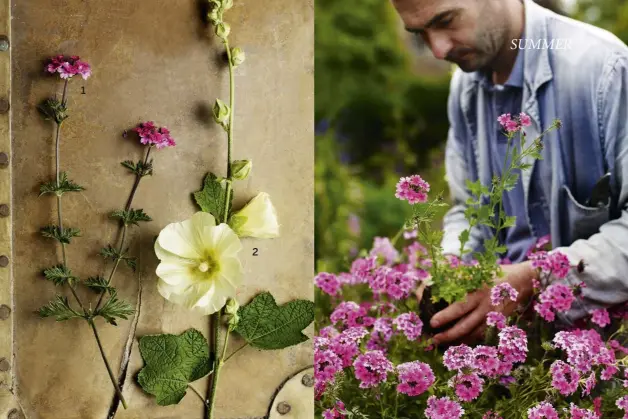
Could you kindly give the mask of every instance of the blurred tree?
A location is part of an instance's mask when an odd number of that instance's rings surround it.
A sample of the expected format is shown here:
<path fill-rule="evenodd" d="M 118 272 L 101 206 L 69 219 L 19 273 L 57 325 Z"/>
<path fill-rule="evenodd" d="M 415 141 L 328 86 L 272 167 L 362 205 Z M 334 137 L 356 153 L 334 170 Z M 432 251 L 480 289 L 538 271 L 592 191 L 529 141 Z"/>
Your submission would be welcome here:
<path fill-rule="evenodd" d="M 590 23 L 608 30 L 618 36 L 623 42 L 628 44 L 628 1 L 624 0 L 578 0 L 573 15 L 577 19 Z"/>

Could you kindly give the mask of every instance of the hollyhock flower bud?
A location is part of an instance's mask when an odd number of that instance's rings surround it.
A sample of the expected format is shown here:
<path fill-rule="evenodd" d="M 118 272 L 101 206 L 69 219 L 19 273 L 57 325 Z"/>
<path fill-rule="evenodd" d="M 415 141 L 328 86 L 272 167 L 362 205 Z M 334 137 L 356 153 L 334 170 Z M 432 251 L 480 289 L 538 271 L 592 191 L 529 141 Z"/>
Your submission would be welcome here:
<path fill-rule="evenodd" d="M 232 162 L 231 167 L 231 173 L 233 178 L 237 180 L 242 180 L 246 179 L 249 175 L 251 171 L 252 167 L 252 162 L 249 160 L 237 160 Z"/>
<path fill-rule="evenodd" d="M 264 192 L 260 192 L 259 194 L 246 204 L 246 206 L 232 215 L 229 220 L 229 224 L 234 231 L 241 237 L 270 238 L 274 238 L 279 236 L 279 225 L 276 210 L 271 201 L 268 193 Z"/>
<path fill-rule="evenodd" d="M 219 99 L 217 98 L 213 108 L 213 112 L 214 120 L 219 124 L 224 124 L 228 119 L 230 115 L 230 110 L 229 106 Z"/>
<path fill-rule="evenodd" d="M 218 37 L 222 39 L 226 39 L 228 36 L 230 32 L 230 26 L 229 24 L 225 22 L 220 22 L 216 27 L 216 28 L 215 32 Z"/>
<path fill-rule="evenodd" d="M 231 61 L 233 66 L 236 67 L 241 64 L 245 61 L 245 53 L 238 47 L 234 47 L 231 51 Z"/>

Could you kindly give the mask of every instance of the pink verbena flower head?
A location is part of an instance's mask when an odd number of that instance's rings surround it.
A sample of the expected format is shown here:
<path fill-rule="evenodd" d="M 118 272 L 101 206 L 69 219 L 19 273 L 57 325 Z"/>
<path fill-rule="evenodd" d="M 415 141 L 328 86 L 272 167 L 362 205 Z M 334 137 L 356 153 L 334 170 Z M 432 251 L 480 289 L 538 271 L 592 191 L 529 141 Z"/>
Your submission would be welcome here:
<path fill-rule="evenodd" d="M 499 330 L 503 329 L 507 324 L 507 320 L 504 314 L 503 314 L 499 312 L 489 312 L 487 315 L 486 322 L 488 326 L 492 326 L 497 328 Z"/>
<path fill-rule="evenodd" d="M 346 368 L 351 366 L 355 358 L 359 353 L 359 344 L 362 339 L 370 333 L 363 327 L 352 327 L 347 329 L 330 340 L 330 349 L 340 357 L 342 361 L 342 367 Z"/>
<path fill-rule="evenodd" d="M 393 319 L 388 317 L 381 317 L 376 319 L 373 328 L 373 334 L 379 334 L 387 343 L 393 337 L 394 333 L 393 326 L 392 328 Z"/>
<path fill-rule="evenodd" d="M 578 329 L 571 331 L 558 331 L 554 337 L 553 342 L 555 346 L 567 352 L 567 362 L 578 370 L 582 374 L 590 372 L 594 366 L 607 366 L 616 364 L 616 360 L 614 351 L 608 348 L 597 331 L 592 329 L 588 330 L 583 330 Z"/>
<path fill-rule="evenodd" d="M 338 335 L 340 333 L 332 326 L 327 326 L 320 329 L 318 336 L 324 338 L 330 339 Z"/>
<path fill-rule="evenodd" d="M 525 362 L 528 350 L 527 343 L 527 337 L 524 331 L 515 326 L 507 326 L 500 331 L 498 335 L 499 338 L 498 351 L 504 361 L 508 363 Z"/>
<path fill-rule="evenodd" d="M 314 374 L 316 382 L 318 382 L 323 389 L 326 384 L 333 383 L 335 379 L 335 375 L 342 370 L 342 360 L 331 350 L 319 350 L 315 348 L 314 355 Z"/>
<path fill-rule="evenodd" d="M 356 283 L 367 283 L 373 271 L 377 266 L 377 262 L 375 257 L 371 257 L 367 258 L 361 258 L 354 260 L 351 266 L 350 273 L 354 278 Z"/>
<path fill-rule="evenodd" d="M 619 408 L 624 410 L 625 411 L 624 418 L 627 418 L 628 416 L 628 395 L 627 395 L 620 398 L 616 401 L 616 406 Z"/>
<path fill-rule="evenodd" d="M 603 328 L 607 326 L 611 323 L 610 317 L 608 311 L 605 309 L 598 309 L 592 312 L 591 321 L 599 326 Z"/>
<path fill-rule="evenodd" d="M 145 145 L 154 146 L 158 149 L 175 146 L 176 144 L 173 138 L 171 137 L 170 132 L 166 127 L 156 127 L 153 121 L 149 121 L 138 124 L 140 125 L 132 130 L 137 132 L 140 138 L 140 142 Z"/>
<path fill-rule="evenodd" d="M 552 310 L 556 312 L 563 312 L 568 311 L 575 300 L 575 297 L 571 288 L 563 284 L 557 283 L 551 285 L 539 295 L 540 304 L 535 305 L 535 311 L 548 321 L 553 321 L 553 315 L 548 312 Z"/>
<path fill-rule="evenodd" d="M 503 419 L 498 413 L 488 410 L 482 417 L 482 419 Z"/>
<path fill-rule="evenodd" d="M 408 177 L 402 177 L 396 185 L 396 191 L 395 195 L 398 199 L 407 201 L 411 204 L 423 203 L 427 201 L 427 195 L 431 186 L 418 175 L 413 175 Z"/>
<path fill-rule="evenodd" d="M 522 112 L 519 115 L 519 119 L 520 125 L 526 127 L 531 125 L 531 118 L 526 114 Z"/>
<path fill-rule="evenodd" d="M 476 372 L 466 374 L 460 371 L 456 376 L 452 377 L 449 381 L 449 386 L 454 388 L 456 396 L 461 400 L 465 402 L 469 402 L 477 398 L 481 393 L 483 389 L 483 381 Z"/>
<path fill-rule="evenodd" d="M 369 316 L 366 308 L 352 301 L 343 301 L 338 305 L 330 315 L 330 319 L 333 324 L 341 323 L 345 327 L 368 326 L 373 325 L 375 319 Z"/>
<path fill-rule="evenodd" d="M 578 407 L 572 403 L 571 403 L 569 411 L 570 415 L 570 419 L 600 419 L 600 416 L 596 412 Z"/>
<path fill-rule="evenodd" d="M 493 306 L 499 306 L 505 299 L 509 299 L 514 302 L 517 302 L 518 293 L 509 283 L 503 282 L 491 288 L 491 302 Z"/>
<path fill-rule="evenodd" d="M 435 377 L 429 365 L 418 361 L 414 361 L 401 364 L 397 366 L 399 382 L 397 389 L 398 392 L 413 397 L 417 396 L 427 391 L 435 382 Z"/>
<path fill-rule="evenodd" d="M 91 76 L 91 67 L 87 62 L 81 61 L 79 56 L 74 56 L 66 57 L 61 54 L 50 59 L 50 62 L 45 66 L 45 71 L 52 74 L 59 73 L 61 79 L 70 79 L 76 75 L 80 75 L 85 80 Z"/>
<path fill-rule="evenodd" d="M 498 357 L 498 348 L 480 345 L 473 348 L 473 353 L 474 361 L 472 367 L 477 370 L 483 375 L 491 378 L 498 377 L 500 370 L 501 362 Z"/>
<path fill-rule="evenodd" d="M 528 409 L 528 419 L 559 419 L 558 413 L 555 409 L 552 404 L 546 402 L 542 402 L 536 406 L 532 408 Z"/>
<path fill-rule="evenodd" d="M 410 312 L 401 314 L 394 319 L 393 323 L 397 328 L 400 331 L 404 334 L 409 341 L 413 341 L 417 339 L 421 336 L 423 324 L 421 320 L 418 315 L 414 312 Z"/>
<path fill-rule="evenodd" d="M 503 128 L 509 133 L 519 131 L 523 127 L 528 127 L 531 123 L 531 118 L 526 114 L 522 112 L 518 116 L 512 117 L 510 113 L 500 115 L 497 119 Z"/>
<path fill-rule="evenodd" d="M 397 260 L 399 256 L 399 252 L 395 248 L 388 237 L 375 237 L 373 247 L 370 252 L 368 256 L 375 257 L 379 257 L 383 259 L 387 264 L 391 264 Z"/>
<path fill-rule="evenodd" d="M 585 381 L 584 386 L 582 392 L 582 397 L 588 396 L 594 388 L 597 383 L 595 372 L 591 372 L 591 374 L 589 375 Z"/>
<path fill-rule="evenodd" d="M 465 411 L 457 402 L 452 400 L 447 397 L 438 398 L 435 396 L 431 396 L 428 400 L 428 406 L 424 413 L 428 419 L 460 419 Z"/>
<path fill-rule="evenodd" d="M 551 365 L 550 369 L 552 376 L 552 386 L 559 391 L 562 395 L 569 396 L 577 391 L 580 378 L 580 375 L 577 370 L 565 362 L 558 360 Z"/>
<path fill-rule="evenodd" d="M 464 368 L 472 367 L 474 360 L 474 355 L 473 351 L 469 346 L 462 344 L 463 345 L 449 347 L 445 352 L 443 356 L 443 363 L 448 370 L 460 370 Z"/>
<path fill-rule="evenodd" d="M 343 402 L 339 400 L 337 400 L 333 408 L 327 409 L 323 412 L 323 418 L 326 419 L 342 419 L 346 418 L 346 414 L 341 413 L 347 411 Z"/>
<path fill-rule="evenodd" d="M 331 296 L 336 296 L 340 291 L 342 287 L 341 281 L 334 274 L 325 272 L 321 272 L 315 276 L 314 280 L 314 284 L 325 293 Z"/>
<path fill-rule="evenodd" d="M 416 229 L 412 229 L 414 230 L 404 230 L 403 235 L 404 239 L 408 240 L 410 239 L 417 238 L 418 236 L 418 230 Z"/>
<path fill-rule="evenodd" d="M 388 373 L 394 371 L 394 365 L 386 357 L 382 351 L 370 351 L 358 356 L 354 362 L 355 377 L 360 381 L 360 388 L 369 388 L 378 386 L 381 383 L 386 381 Z"/>
<path fill-rule="evenodd" d="M 557 279 L 562 279 L 566 277 L 570 268 L 570 261 L 564 253 L 557 251 L 548 252 L 546 251 L 538 251 L 527 255 L 532 262 L 532 266 L 536 268 L 540 268 L 543 273 L 554 275 Z"/>
<path fill-rule="evenodd" d="M 386 286 L 385 291 L 392 300 L 399 300 L 408 298 L 411 292 L 416 286 L 418 279 L 418 275 L 413 271 L 403 272 L 397 271 L 393 271 L 386 277 Z"/>
<path fill-rule="evenodd" d="M 619 372 L 619 369 L 614 365 L 607 365 L 603 370 L 600 375 L 600 378 L 605 381 L 607 381 L 613 378 L 613 376 Z"/>

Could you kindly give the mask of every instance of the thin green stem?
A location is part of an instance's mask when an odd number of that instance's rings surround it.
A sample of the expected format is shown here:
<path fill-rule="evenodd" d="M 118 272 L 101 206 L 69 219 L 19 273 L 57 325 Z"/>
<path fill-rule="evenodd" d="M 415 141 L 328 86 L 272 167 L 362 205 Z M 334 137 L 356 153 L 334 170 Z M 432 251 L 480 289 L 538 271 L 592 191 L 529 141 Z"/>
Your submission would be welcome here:
<path fill-rule="evenodd" d="M 224 361 L 226 363 L 232 357 L 241 350 L 248 346 L 249 345 L 248 342 L 241 346 L 230 354 Z"/>
<path fill-rule="evenodd" d="M 232 174 L 231 170 L 232 154 L 235 105 L 235 94 L 234 71 L 229 43 L 226 37 L 224 43 L 226 50 L 229 69 L 230 95 L 229 107 L 230 105 L 229 121 L 227 131 L 227 179 L 225 191 L 225 206 L 222 223 L 227 223 L 229 215 L 229 206 L 231 193 L 231 189 Z M 220 310 L 211 316 L 210 324 L 210 328 L 213 332 L 210 337 L 210 351 L 214 356 L 214 373 L 210 380 L 208 387 L 208 395 L 209 407 L 206 411 L 208 419 L 213 419 L 214 415 L 213 411 L 214 409 L 216 392 L 222 360 L 216 356 L 218 347 L 218 333 L 220 321 Z M 228 338 L 229 332 L 226 333 Z"/>
<path fill-rule="evenodd" d="M 92 318 L 88 322 L 92 330 L 98 345 L 99 350 L 108 372 L 110 379 L 121 402 L 124 408 L 127 409 L 127 405 L 121 390 L 115 378 L 106 356 L 98 333 Z"/>
<path fill-rule="evenodd" d="M 402 234 L 405 229 L 405 225 L 401 227 L 392 239 L 390 243 L 394 246 Z"/>
<path fill-rule="evenodd" d="M 203 404 L 208 405 L 208 402 L 195 387 L 190 384 L 186 385 L 198 396 L 203 403 Z"/>

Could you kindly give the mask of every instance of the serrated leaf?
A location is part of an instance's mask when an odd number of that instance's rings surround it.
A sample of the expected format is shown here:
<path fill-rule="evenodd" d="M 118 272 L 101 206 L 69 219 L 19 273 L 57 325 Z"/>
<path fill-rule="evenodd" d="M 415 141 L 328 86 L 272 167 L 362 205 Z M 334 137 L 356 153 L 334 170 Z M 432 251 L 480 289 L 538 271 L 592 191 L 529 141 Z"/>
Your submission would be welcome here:
<path fill-rule="evenodd" d="M 76 192 L 84 190 L 83 187 L 67 179 L 67 173 L 61 171 L 59 181 L 59 186 L 57 186 L 56 181 L 47 182 L 42 184 L 40 187 L 40 196 L 44 194 L 49 193 L 55 194 L 59 196 L 66 192 Z"/>
<path fill-rule="evenodd" d="M 224 180 L 221 182 L 214 174 L 210 172 L 205 177 L 203 185 L 203 189 L 194 193 L 194 199 L 201 209 L 203 211 L 212 214 L 217 220 L 217 222 L 221 222 L 226 219 L 225 214 L 225 204 L 226 184 Z M 233 197 L 233 193 L 231 193 L 229 199 L 228 211 L 231 211 Z"/>
<path fill-rule="evenodd" d="M 115 260 L 119 258 L 120 256 L 118 252 L 114 247 L 109 244 L 107 247 L 102 248 L 98 253 L 106 259 L 110 258 Z"/>
<path fill-rule="evenodd" d="M 116 319 L 128 319 L 128 316 L 134 313 L 134 310 L 131 305 L 127 302 L 118 298 L 115 289 L 110 292 L 110 296 L 106 303 L 94 313 L 94 317 L 99 316 L 103 317 L 107 322 L 117 327 Z"/>
<path fill-rule="evenodd" d="M 73 276 L 71 270 L 64 265 L 60 264 L 44 270 L 43 273 L 46 278 L 51 281 L 58 286 L 68 284 L 72 285 L 76 280 L 77 278 Z"/>
<path fill-rule="evenodd" d="M 71 238 L 76 237 L 80 237 L 81 233 L 80 229 L 74 228 L 67 228 L 67 227 L 62 230 L 60 230 L 58 226 L 54 225 L 50 225 L 42 228 L 41 233 L 43 237 L 55 239 L 62 243 L 70 244 Z"/>
<path fill-rule="evenodd" d="M 145 222 L 152 221 L 151 217 L 144 213 L 143 209 L 132 209 L 128 210 L 117 210 L 112 212 L 110 216 L 112 218 L 117 218 L 122 220 L 125 225 L 135 225 L 139 226 L 139 222 Z"/>
<path fill-rule="evenodd" d="M 57 295 L 54 300 L 50 302 L 45 306 L 41 307 L 38 311 L 38 314 L 42 317 L 54 317 L 58 321 L 63 321 L 68 320 L 74 318 L 83 318 L 84 316 L 70 307 L 67 297 Z"/>
<path fill-rule="evenodd" d="M 516 221 L 516 216 L 505 216 L 502 227 L 506 228 L 507 227 L 511 227 L 515 225 Z"/>
<path fill-rule="evenodd" d="M 98 293 L 104 292 L 108 292 L 110 295 L 114 293 L 115 289 L 114 287 L 110 286 L 105 278 L 100 276 L 90 277 L 86 280 L 84 284 L 89 288 L 95 292 Z"/>
<path fill-rule="evenodd" d="M 291 301 L 281 306 L 277 305 L 273 296 L 268 291 L 259 294 L 249 303 L 238 310 L 240 320 L 235 330 L 252 346 L 262 349 L 282 349 L 305 341 L 309 338 L 301 332 L 305 328 L 314 320 L 314 303 L 307 300 L 297 300 Z"/>
<path fill-rule="evenodd" d="M 186 393 L 187 385 L 207 375 L 211 369 L 207 340 L 198 330 L 189 329 L 179 335 L 165 334 L 144 336 L 139 339 L 140 352 L 145 365 L 138 375 L 138 382 L 144 391 L 155 396 L 159 405 L 165 406 L 179 403 Z"/>

